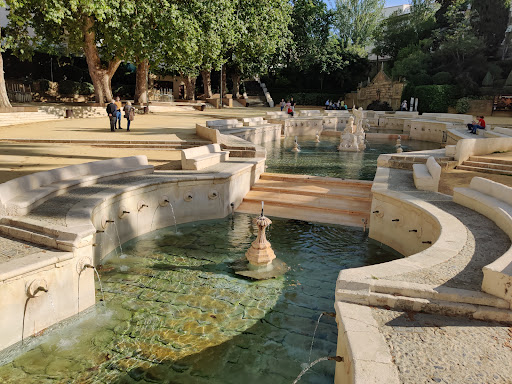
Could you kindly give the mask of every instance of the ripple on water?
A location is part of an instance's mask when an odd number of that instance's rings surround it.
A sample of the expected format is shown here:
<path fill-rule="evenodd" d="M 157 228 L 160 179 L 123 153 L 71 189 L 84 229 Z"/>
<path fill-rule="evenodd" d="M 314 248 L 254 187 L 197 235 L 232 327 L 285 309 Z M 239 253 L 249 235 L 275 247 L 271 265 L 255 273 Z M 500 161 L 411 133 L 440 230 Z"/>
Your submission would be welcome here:
<path fill-rule="evenodd" d="M 274 219 L 269 233 L 275 253 L 292 268 L 286 275 L 277 279 L 254 282 L 240 278 L 231 271 L 229 264 L 243 255 L 257 234 L 250 216 L 236 213 L 233 223 L 228 219 L 181 225 L 179 237 L 174 232 L 174 227 L 142 236 L 123 245 L 123 255 L 113 252 L 100 272 L 108 305 L 86 321 L 62 328 L 40 345 L 0 368 L 0 383 L 14 383 L 67 382 L 105 382 L 138 381 L 194 383 L 224 383 L 255 382 L 289 383 L 300 373 L 302 363 L 308 361 L 311 338 L 319 313 L 332 310 L 335 280 L 340 269 L 389 260 L 397 257 L 367 240 L 359 228 L 320 225 L 292 220 Z M 319 325 L 311 359 L 335 354 L 337 329 L 333 318 L 323 318 Z M 314 383 L 333 383 L 334 362 L 321 362 L 307 374 Z"/>

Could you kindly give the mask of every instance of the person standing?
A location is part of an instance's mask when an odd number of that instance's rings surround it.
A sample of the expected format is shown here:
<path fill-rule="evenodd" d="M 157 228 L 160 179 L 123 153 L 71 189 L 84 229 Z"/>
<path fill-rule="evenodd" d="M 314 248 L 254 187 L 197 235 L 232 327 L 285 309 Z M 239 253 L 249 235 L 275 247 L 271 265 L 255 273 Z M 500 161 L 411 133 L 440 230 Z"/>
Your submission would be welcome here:
<path fill-rule="evenodd" d="M 115 130 L 117 119 L 117 107 L 114 100 L 112 99 L 110 103 L 107 106 L 106 111 L 109 117 L 110 121 L 110 128 L 112 132 L 115 132 Z"/>
<path fill-rule="evenodd" d="M 117 120 L 115 120 L 119 122 L 119 128 L 117 129 L 122 129 L 121 124 L 121 117 L 122 103 L 119 96 L 117 96 L 116 99 L 115 104 L 117 108 L 116 115 Z"/>
<path fill-rule="evenodd" d="M 125 118 L 127 119 L 127 131 L 130 131 L 130 125 L 132 120 L 133 122 L 135 115 L 135 109 L 132 105 L 130 101 L 128 101 L 124 107 L 123 109 L 125 114 Z"/>
<path fill-rule="evenodd" d="M 290 103 L 293 113 L 295 112 L 295 104 L 296 104 L 293 98 L 294 97 L 292 97 L 291 96 Z M 293 117 L 293 114 L 292 115 Z"/>
<path fill-rule="evenodd" d="M 286 103 L 284 99 L 282 99 L 280 103 L 281 112 L 282 110 L 283 112 L 284 106 L 285 108 Z"/>
<path fill-rule="evenodd" d="M 408 110 L 407 106 L 408 107 L 406 99 L 405 101 L 404 99 L 401 105 L 401 111 L 406 111 Z"/>

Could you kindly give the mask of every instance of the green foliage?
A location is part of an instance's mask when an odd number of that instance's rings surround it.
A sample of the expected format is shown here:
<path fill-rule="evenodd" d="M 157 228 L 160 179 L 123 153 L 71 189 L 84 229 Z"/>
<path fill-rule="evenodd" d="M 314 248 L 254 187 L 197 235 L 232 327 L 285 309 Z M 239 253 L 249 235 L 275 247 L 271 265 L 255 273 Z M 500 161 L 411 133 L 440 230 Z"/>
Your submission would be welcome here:
<path fill-rule="evenodd" d="M 113 89 L 113 94 L 117 96 L 123 97 L 133 97 L 133 96 L 135 92 L 135 85 L 133 84 L 126 84 L 117 87 Z"/>
<path fill-rule="evenodd" d="M 366 46 L 370 43 L 379 25 L 379 21 L 384 4 L 384 0 L 336 0 L 335 7 L 335 25 L 338 30 L 339 36 L 345 46 L 352 45 Z"/>
<path fill-rule="evenodd" d="M 449 85 L 431 85 L 413 86 L 409 85 L 404 88 L 402 99 L 409 100 L 412 96 L 419 99 L 418 109 L 420 113 L 427 112 L 433 112 L 446 113 L 449 106 L 455 104 L 456 91 L 456 87 Z"/>
<path fill-rule="evenodd" d="M 94 94 L 94 85 L 88 82 L 82 82 L 80 85 L 80 90 L 79 90 L 81 95 L 90 95 Z"/>
<path fill-rule="evenodd" d="M 470 99 L 466 97 L 465 97 L 457 100 L 455 108 L 458 114 L 465 114 L 469 111 L 470 107 Z"/>
<path fill-rule="evenodd" d="M 428 77 L 427 72 L 431 62 L 430 55 L 422 51 L 419 46 L 412 45 L 400 50 L 397 59 L 393 68 L 392 73 L 395 78 L 404 77 L 416 85 L 427 84 L 430 82 L 430 78 L 426 79 Z"/>
<path fill-rule="evenodd" d="M 376 43 L 373 52 L 380 56 L 391 56 L 393 60 L 397 57 L 400 51 L 408 46 L 412 45 L 421 46 L 424 51 L 428 51 L 432 43 L 431 39 L 432 33 L 436 26 L 434 15 L 438 7 L 437 3 L 433 0 L 412 0 L 411 13 L 403 13 L 397 12 L 388 18 L 382 21 L 376 33 Z"/>
<path fill-rule="evenodd" d="M 482 86 L 487 87 L 492 87 L 494 82 L 494 80 L 492 74 L 489 72 L 487 72 L 482 82 Z"/>
<path fill-rule="evenodd" d="M 472 21 L 473 23 L 473 27 L 477 35 L 483 40 L 486 52 L 489 55 L 494 55 L 500 46 L 505 36 L 505 32 L 508 25 L 511 0 L 472 0 L 471 7 L 476 11 Z"/>
<path fill-rule="evenodd" d="M 81 84 L 81 83 L 75 81 L 69 80 L 64 80 L 58 83 L 59 94 L 63 95 L 75 95 L 80 94 Z"/>
<path fill-rule="evenodd" d="M 444 71 L 440 72 L 439 72 L 432 76 L 432 78 L 433 84 L 438 85 L 444 85 L 451 84 L 453 83 L 453 79 L 452 75 L 448 72 Z"/>
<path fill-rule="evenodd" d="M 39 79 L 37 82 L 39 85 L 40 92 L 45 93 L 43 92 L 47 92 L 50 88 L 50 81 L 46 79 Z"/>

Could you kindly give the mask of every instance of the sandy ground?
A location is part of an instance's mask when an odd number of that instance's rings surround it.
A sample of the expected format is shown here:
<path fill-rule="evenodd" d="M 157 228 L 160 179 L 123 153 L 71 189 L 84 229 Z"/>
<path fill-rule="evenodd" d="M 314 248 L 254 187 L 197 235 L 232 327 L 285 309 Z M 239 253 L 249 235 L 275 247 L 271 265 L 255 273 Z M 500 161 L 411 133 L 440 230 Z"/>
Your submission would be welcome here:
<path fill-rule="evenodd" d="M 221 109 L 219 110 L 209 109 L 203 112 L 197 111 L 183 111 L 138 115 L 132 123 L 130 132 L 123 130 L 110 131 L 108 118 L 67 119 L 0 127 L 0 139 L 42 139 L 47 140 L 66 139 L 77 140 L 81 139 L 113 141 L 128 140 L 161 141 L 177 141 L 199 139 L 195 134 L 195 123 L 204 124 L 206 120 L 235 118 L 255 116 L 264 116 L 268 108 Z M 69 165 L 111 158 L 138 155 L 146 155 L 150 163 L 159 169 L 173 169 L 173 163 L 181 158 L 179 150 L 155 150 L 144 148 L 108 148 L 80 145 L 53 143 L 18 143 L 0 142 L 0 183 L 28 174 Z M 124 119 L 121 126 L 126 129 L 126 123 Z"/>
<path fill-rule="evenodd" d="M 204 124 L 206 120 L 236 118 L 258 116 L 264 116 L 270 108 L 226 108 L 222 110 L 210 109 L 203 111 L 180 111 L 160 113 L 152 113 L 148 115 L 137 115 L 128 133 L 125 129 L 110 133 L 108 118 L 67 119 L 0 127 L 0 139 L 42 139 L 46 140 L 67 139 L 76 140 L 80 139 L 110 141 L 132 140 L 137 141 L 177 141 L 199 139 L 195 134 L 195 124 Z M 159 169 L 173 169 L 180 158 L 180 150 L 162 150 L 143 148 L 108 148 L 83 145 L 48 143 L 18 143 L 0 142 L 0 183 L 17 177 L 36 172 L 74 164 L 111 158 L 138 155 L 146 155 L 150 163 Z M 452 195 L 454 186 L 468 186 L 473 177 L 478 176 L 486 177 L 501 183 L 512 186 L 512 177 L 456 170 L 443 173 L 440 184 L 440 192 Z M 488 124 L 512 124 L 512 118 L 502 118 L 488 117 Z M 313 107 L 296 108 L 298 109 L 321 109 Z M 496 154 L 496 156 L 507 156 L 512 158 L 509 154 Z M 126 122 L 123 118 L 122 126 L 126 129 Z"/>

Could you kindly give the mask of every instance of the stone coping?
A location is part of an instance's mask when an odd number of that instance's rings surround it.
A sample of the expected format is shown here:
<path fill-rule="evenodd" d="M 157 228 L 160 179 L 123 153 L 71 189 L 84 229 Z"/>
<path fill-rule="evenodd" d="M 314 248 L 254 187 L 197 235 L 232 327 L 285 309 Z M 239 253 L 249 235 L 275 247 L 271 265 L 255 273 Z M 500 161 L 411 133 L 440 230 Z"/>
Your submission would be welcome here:
<path fill-rule="evenodd" d="M 344 361 L 336 364 L 335 384 L 349 383 L 362 384 L 399 384 L 400 382 L 397 368 L 394 363 L 386 341 L 380 331 L 379 326 L 372 314 L 370 307 L 341 302 L 335 302 L 335 308 L 338 325 L 338 344 L 337 355 L 343 357 Z"/>
<path fill-rule="evenodd" d="M 58 267 L 60 262 L 61 263 L 74 257 L 73 252 L 66 252 L 52 251 L 48 250 L 35 253 L 3 263 L 0 273 L 0 282 L 3 283 L 10 279 L 17 279 L 20 275 L 24 275 L 49 266 Z"/>
<path fill-rule="evenodd" d="M 512 192 L 512 188 L 506 186 L 480 177 L 475 177 L 472 180 L 469 188 L 454 188 L 454 201 L 478 212 L 492 220 L 512 239 L 512 205 L 510 205 Z M 489 293 L 505 299 L 512 310 L 512 292 L 509 287 L 512 283 L 512 245 L 501 257 L 483 268 L 484 276 L 482 284 L 482 290 Z"/>
<path fill-rule="evenodd" d="M 477 291 L 401 281 L 389 280 L 399 275 L 432 267 L 450 260 L 461 252 L 466 243 L 468 236 L 466 228 L 457 218 L 429 203 L 402 192 L 390 190 L 388 184 L 390 168 L 378 168 L 372 191 L 373 195 L 380 194 L 401 202 L 403 208 L 410 204 L 435 219 L 440 228 L 440 234 L 437 240 L 427 249 L 406 258 L 371 266 L 349 269 L 340 271 L 336 286 L 336 300 L 368 305 L 384 306 L 415 311 L 436 312 L 445 314 L 472 317 L 478 319 L 512 322 L 511 304 L 499 297 Z"/>

